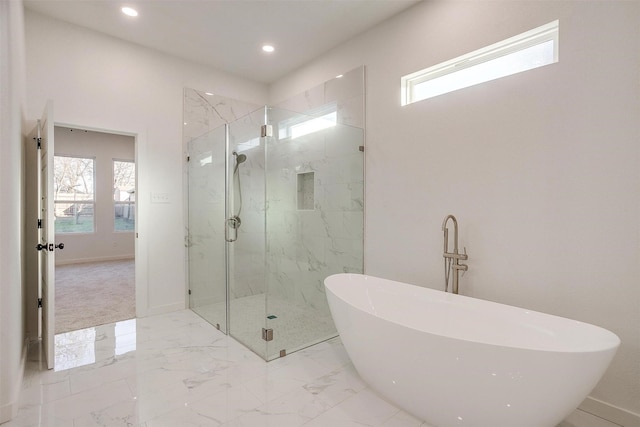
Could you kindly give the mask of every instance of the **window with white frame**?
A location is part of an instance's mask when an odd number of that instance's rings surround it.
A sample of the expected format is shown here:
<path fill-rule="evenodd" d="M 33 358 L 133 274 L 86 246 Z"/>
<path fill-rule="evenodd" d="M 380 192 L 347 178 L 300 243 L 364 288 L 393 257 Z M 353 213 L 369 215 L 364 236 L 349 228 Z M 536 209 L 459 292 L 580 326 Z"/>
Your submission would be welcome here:
<path fill-rule="evenodd" d="M 135 164 L 133 161 L 113 160 L 113 177 L 114 223 L 114 231 L 134 231 L 135 227 Z"/>
<path fill-rule="evenodd" d="M 62 156 L 54 156 L 54 189 L 55 233 L 95 233 L 94 217 L 95 207 L 95 159 L 89 158 Z"/>
<path fill-rule="evenodd" d="M 552 22 L 508 39 L 442 63 L 405 76 L 401 78 L 402 93 L 401 104 L 406 105 L 485 82 L 558 62 L 558 43 L 559 21 Z"/>

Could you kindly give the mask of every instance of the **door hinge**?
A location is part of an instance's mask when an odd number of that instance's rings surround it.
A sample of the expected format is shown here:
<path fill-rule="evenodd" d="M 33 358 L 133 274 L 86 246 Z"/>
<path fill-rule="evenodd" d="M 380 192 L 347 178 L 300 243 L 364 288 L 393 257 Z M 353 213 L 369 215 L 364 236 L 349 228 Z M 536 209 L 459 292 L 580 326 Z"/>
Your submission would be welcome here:
<path fill-rule="evenodd" d="M 190 156 L 187 156 L 186 159 L 187 162 L 191 161 L 190 160 Z"/>
<path fill-rule="evenodd" d="M 42 298 L 38 298 L 37 303 L 38 301 L 38 308 L 41 308 L 42 306 L 42 302 L 43 302 Z"/>
<path fill-rule="evenodd" d="M 272 125 L 262 125 L 261 128 L 261 137 L 272 137 L 273 135 L 273 129 Z"/>
<path fill-rule="evenodd" d="M 38 229 L 42 229 L 42 219 L 38 219 L 37 222 L 37 227 Z"/>
<path fill-rule="evenodd" d="M 37 149 L 41 149 L 42 147 L 42 139 L 43 138 L 40 137 L 36 138 L 37 144 Z"/>
<path fill-rule="evenodd" d="M 270 329 L 262 328 L 262 339 L 266 341 L 272 341 L 273 339 L 273 329 L 269 328 Z"/>
<path fill-rule="evenodd" d="M 191 295 L 192 293 L 190 289 L 188 291 L 188 295 Z"/>

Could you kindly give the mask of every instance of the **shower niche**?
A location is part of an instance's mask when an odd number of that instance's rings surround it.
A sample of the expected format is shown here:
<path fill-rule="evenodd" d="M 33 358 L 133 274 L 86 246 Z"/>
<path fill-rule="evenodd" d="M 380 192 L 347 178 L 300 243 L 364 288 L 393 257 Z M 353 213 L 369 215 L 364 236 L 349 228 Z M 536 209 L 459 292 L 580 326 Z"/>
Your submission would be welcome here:
<path fill-rule="evenodd" d="M 314 172 L 297 173 L 297 206 L 298 210 L 314 210 L 315 192 L 314 180 L 315 176 Z"/>
<path fill-rule="evenodd" d="M 324 293 L 323 279 L 336 272 L 363 272 L 364 154 L 360 149 L 364 145 L 363 112 L 363 68 L 358 68 L 276 106 L 255 106 L 189 89 L 185 89 L 185 149 L 188 190 L 187 219 L 189 305 L 193 311 L 267 360 L 271 360 L 337 336 Z"/>

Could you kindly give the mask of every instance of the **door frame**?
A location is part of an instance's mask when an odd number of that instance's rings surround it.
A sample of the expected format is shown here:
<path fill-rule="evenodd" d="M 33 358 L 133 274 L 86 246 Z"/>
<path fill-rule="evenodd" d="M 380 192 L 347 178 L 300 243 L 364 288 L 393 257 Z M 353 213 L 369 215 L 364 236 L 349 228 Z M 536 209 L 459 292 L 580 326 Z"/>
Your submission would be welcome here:
<path fill-rule="evenodd" d="M 140 221 L 141 216 L 140 201 L 143 198 L 139 197 L 144 179 L 141 180 L 140 148 L 142 139 L 144 139 L 140 133 L 81 125 L 65 122 L 59 122 L 54 119 L 54 127 L 62 127 L 119 135 L 134 137 L 134 162 L 136 166 L 136 184 L 135 223 L 134 236 L 135 288 L 135 306 L 136 318 L 147 316 L 148 310 L 147 264 L 148 254 L 146 245 L 141 244 L 140 236 L 145 234 L 141 230 L 145 230 L 144 221 Z"/>

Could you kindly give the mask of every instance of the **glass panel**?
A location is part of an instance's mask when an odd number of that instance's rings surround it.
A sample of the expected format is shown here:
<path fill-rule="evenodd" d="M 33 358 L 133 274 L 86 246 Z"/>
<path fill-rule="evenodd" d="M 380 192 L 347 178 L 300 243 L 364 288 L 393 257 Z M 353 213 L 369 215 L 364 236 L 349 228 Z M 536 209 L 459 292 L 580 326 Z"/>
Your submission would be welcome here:
<path fill-rule="evenodd" d="M 135 184 L 136 180 L 135 169 L 135 163 L 131 161 L 125 161 L 113 160 L 113 178 L 114 186 L 113 190 L 114 210 L 114 231 L 134 231 L 135 227 Z"/>
<path fill-rule="evenodd" d="M 269 112 L 269 122 L 277 131 L 266 143 L 266 190 L 267 204 L 266 215 L 267 325 L 274 330 L 274 339 L 267 344 L 267 361 L 279 357 L 281 349 L 290 353 L 338 335 L 327 304 L 324 288 L 324 279 L 329 275 L 341 272 L 363 272 L 363 247 L 364 153 L 359 150 L 363 143 L 363 130 L 327 120 L 331 112 L 324 113 L 321 119 L 272 108 Z M 310 130 L 302 134 L 283 130 L 293 126 Z M 324 125 L 317 127 L 318 120 L 322 120 Z"/>
<path fill-rule="evenodd" d="M 500 57 L 429 80 L 414 85 L 411 100 L 415 102 L 496 79 L 554 63 L 554 40 L 550 40 Z"/>
<path fill-rule="evenodd" d="M 55 202 L 55 233 L 93 233 L 95 229 L 94 226 L 94 203 L 69 203 Z"/>
<path fill-rule="evenodd" d="M 402 77 L 401 79 L 402 93 L 401 105 L 405 105 L 432 97 L 536 68 L 558 62 L 558 42 L 559 20 L 550 23 L 450 60 Z"/>
<path fill-rule="evenodd" d="M 77 157 L 55 156 L 54 163 L 55 233 L 94 233 L 94 205 L 95 201 L 94 178 L 94 159 Z"/>
<path fill-rule="evenodd" d="M 226 333 L 227 329 L 225 234 L 225 127 L 223 126 L 189 142 L 188 147 L 190 158 L 188 165 L 188 217 L 189 231 L 188 240 L 189 264 L 190 308 L 206 320 Z"/>
<path fill-rule="evenodd" d="M 115 203 L 114 208 L 114 231 L 133 232 L 135 229 L 135 203 Z"/>
<path fill-rule="evenodd" d="M 266 311 L 265 302 L 265 175 L 264 138 L 260 137 L 265 113 L 265 109 L 260 109 L 243 118 L 237 120 L 229 125 L 228 173 L 227 177 L 228 205 L 227 209 L 228 227 L 228 254 L 230 313 L 230 335 L 264 358 L 266 351 L 266 343 L 262 338 L 262 330 L 265 326 Z"/>
<path fill-rule="evenodd" d="M 136 178 L 135 173 L 135 163 L 130 161 L 123 161 L 113 160 L 113 175 L 114 181 L 113 200 L 117 202 L 120 201 L 131 201 L 132 195 L 135 195 L 135 182 Z"/>

